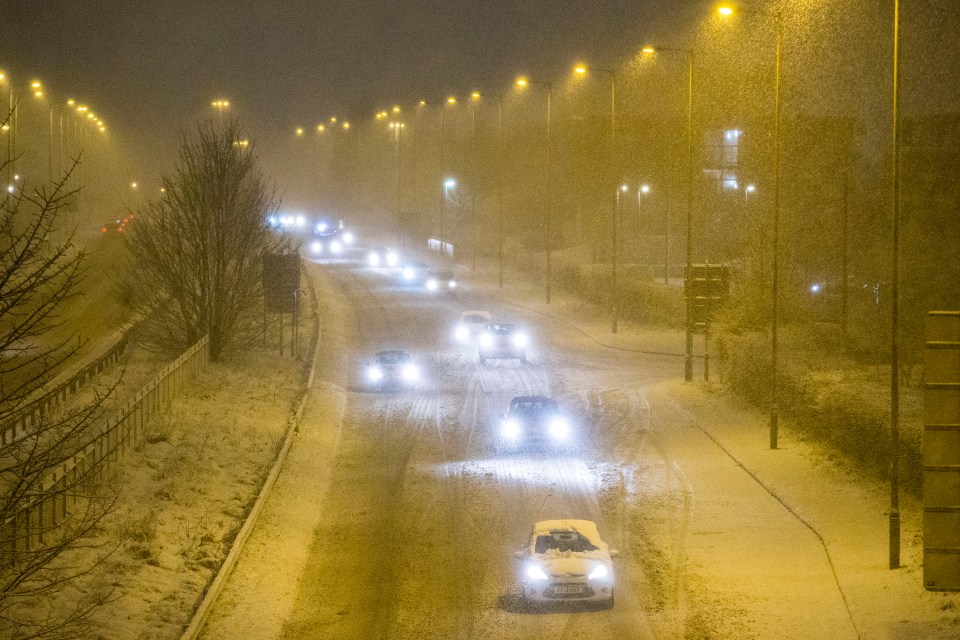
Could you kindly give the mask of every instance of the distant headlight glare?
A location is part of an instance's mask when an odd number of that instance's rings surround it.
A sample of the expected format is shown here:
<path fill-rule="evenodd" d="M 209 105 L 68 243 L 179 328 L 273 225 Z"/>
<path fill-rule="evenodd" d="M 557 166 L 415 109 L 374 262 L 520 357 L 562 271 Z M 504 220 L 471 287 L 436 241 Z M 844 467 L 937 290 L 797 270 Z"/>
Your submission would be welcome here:
<path fill-rule="evenodd" d="M 549 431 L 551 436 L 556 439 L 566 439 L 569 435 L 570 430 L 568 422 L 561 418 L 554 418 L 549 425 Z"/>
<path fill-rule="evenodd" d="M 367 376 L 370 381 L 378 381 L 383 379 L 384 375 L 383 371 L 380 367 L 376 366 L 370 366 L 367 371 Z"/>
<path fill-rule="evenodd" d="M 419 377 L 419 370 L 414 364 L 408 364 L 403 367 L 402 372 L 402 376 L 405 381 L 411 382 L 417 380 Z"/>
<path fill-rule="evenodd" d="M 512 440 L 519 438 L 521 434 L 521 429 L 520 424 L 515 420 L 509 419 L 504 421 L 502 428 L 502 432 L 505 437 Z"/>
<path fill-rule="evenodd" d="M 513 337 L 513 343 L 515 347 L 520 348 L 524 348 L 529 345 L 529 340 L 528 336 L 524 333 L 516 333 Z"/>

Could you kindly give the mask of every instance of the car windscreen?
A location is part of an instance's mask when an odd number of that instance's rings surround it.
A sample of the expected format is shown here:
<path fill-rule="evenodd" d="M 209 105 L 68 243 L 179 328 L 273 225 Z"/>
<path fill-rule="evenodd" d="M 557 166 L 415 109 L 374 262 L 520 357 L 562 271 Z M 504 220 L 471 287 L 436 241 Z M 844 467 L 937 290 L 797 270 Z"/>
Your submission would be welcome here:
<path fill-rule="evenodd" d="M 548 535 L 538 535 L 535 542 L 535 552 L 539 554 L 549 553 L 549 551 L 582 553 L 599 550 L 587 538 L 575 531 L 553 531 Z"/>

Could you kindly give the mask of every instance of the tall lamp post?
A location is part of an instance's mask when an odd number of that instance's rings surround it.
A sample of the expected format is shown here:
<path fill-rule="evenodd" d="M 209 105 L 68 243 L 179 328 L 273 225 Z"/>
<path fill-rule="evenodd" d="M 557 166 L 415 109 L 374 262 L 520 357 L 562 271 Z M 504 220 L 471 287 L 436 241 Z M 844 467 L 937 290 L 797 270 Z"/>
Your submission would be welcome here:
<path fill-rule="evenodd" d="M 498 286 L 503 288 L 504 262 L 504 220 L 503 197 L 503 146 L 502 142 L 503 128 L 503 94 L 487 94 L 496 98 L 498 103 L 497 136 L 497 185 L 498 219 Z"/>
<path fill-rule="evenodd" d="M 891 457 L 891 474 L 889 524 L 889 569 L 897 569 L 900 565 L 900 521 L 899 496 L 899 303 L 900 205 L 900 152 L 898 120 L 899 115 L 900 21 L 900 0 L 894 0 L 893 43 L 892 148 L 892 266 L 891 289 L 891 369 L 890 373 Z"/>
<path fill-rule="evenodd" d="M 774 111 L 774 171 L 772 223 L 773 229 L 771 338 L 771 401 L 769 423 L 769 449 L 778 449 L 779 398 L 778 381 L 778 334 L 779 312 L 779 263 L 780 171 L 780 136 L 781 114 L 781 57 L 783 34 L 783 21 L 781 12 L 777 11 L 772 14 L 775 22 L 776 40 L 775 44 Z M 733 9 L 727 6 L 721 6 L 717 11 L 724 16 L 733 15 Z"/>
<path fill-rule="evenodd" d="M 551 195 L 552 188 L 551 161 L 551 123 L 552 83 L 529 80 L 525 77 L 519 77 L 516 82 L 517 86 L 522 89 L 529 85 L 539 85 L 547 88 L 546 127 L 546 207 L 545 224 L 546 246 L 546 274 L 545 295 L 547 304 L 551 304 L 552 260 L 552 232 Z"/>
<path fill-rule="evenodd" d="M 212 102 L 211 105 L 217 112 L 218 118 L 218 125 L 222 126 L 223 122 L 223 115 L 225 110 L 229 109 L 230 105 L 230 101 L 223 99 L 217 99 Z"/>
<path fill-rule="evenodd" d="M 637 242 L 636 261 L 638 268 L 641 260 L 641 247 L 642 243 L 641 236 L 641 232 L 642 222 L 641 215 L 643 211 L 643 200 L 651 191 L 651 187 L 647 184 L 641 184 L 637 191 L 638 204 L 637 217 Z"/>
<path fill-rule="evenodd" d="M 606 69 L 591 67 L 581 64 L 574 67 L 574 72 L 582 76 L 589 72 L 593 72 L 609 74 L 611 81 L 611 108 L 609 154 L 611 183 L 616 163 L 616 74 L 614 69 Z M 612 308 L 611 330 L 615 335 L 618 330 L 618 316 L 619 310 L 617 272 L 617 258 L 613 257 L 611 269 L 611 290 Z M 611 217 L 612 235 L 616 239 L 616 229 L 619 205 L 619 191 L 618 189 Z M 616 245 L 613 250 L 616 256 Z"/>
<path fill-rule="evenodd" d="M 13 86 L 10 78 L 4 72 L 0 72 L 0 82 L 7 83 L 7 102 L 8 109 L 3 126 L 3 130 L 6 135 L 6 182 L 5 187 L 8 188 L 11 184 L 11 174 L 13 171 L 13 162 L 14 152 L 13 148 L 14 138 L 14 109 Z"/>
<path fill-rule="evenodd" d="M 693 340 L 691 311 L 692 307 L 689 278 L 692 266 L 693 194 L 694 190 L 693 123 L 694 51 L 688 48 L 680 48 L 655 46 L 645 46 L 642 51 L 649 54 L 661 51 L 684 54 L 687 66 L 686 150 L 687 160 L 687 191 L 685 255 L 685 281 L 686 319 L 685 326 L 685 381 L 689 382 L 693 380 Z"/>
<path fill-rule="evenodd" d="M 457 184 L 455 179 L 451 178 L 445 178 L 442 183 L 440 203 L 439 228 L 439 240 L 441 257 L 442 256 L 446 255 L 446 244 L 443 238 L 444 236 L 444 219 L 445 205 L 448 195 L 449 190 L 456 187 Z"/>

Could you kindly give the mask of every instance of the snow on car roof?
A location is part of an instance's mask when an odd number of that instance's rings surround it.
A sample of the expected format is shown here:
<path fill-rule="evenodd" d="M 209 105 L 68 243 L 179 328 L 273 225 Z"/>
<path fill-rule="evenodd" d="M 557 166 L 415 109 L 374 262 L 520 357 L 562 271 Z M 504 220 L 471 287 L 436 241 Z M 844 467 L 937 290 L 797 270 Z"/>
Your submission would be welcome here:
<path fill-rule="evenodd" d="M 546 520 L 535 523 L 533 527 L 533 535 L 548 535 L 552 532 L 561 531 L 576 531 L 588 539 L 593 544 L 598 546 L 601 541 L 597 527 L 593 521 L 576 519 L 559 519 L 555 520 Z"/>

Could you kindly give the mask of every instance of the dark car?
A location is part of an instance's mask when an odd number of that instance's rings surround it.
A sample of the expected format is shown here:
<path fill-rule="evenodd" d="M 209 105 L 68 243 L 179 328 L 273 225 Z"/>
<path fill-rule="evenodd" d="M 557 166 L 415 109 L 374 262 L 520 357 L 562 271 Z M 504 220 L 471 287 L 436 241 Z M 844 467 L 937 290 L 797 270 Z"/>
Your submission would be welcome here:
<path fill-rule="evenodd" d="M 413 387 L 419 383 L 421 375 L 418 367 L 411 356 L 407 351 L 398 349 L 378 351 L 374 357 L 373 361 L 368 364 L 365 369 L 365 376 L 367 384 L 375 388 Z"/>
<path fill-rule="evenodd" d="M 478 353 L 480 364 L 484 366 L 489 359 L 518 359 L 523 363 L 527 363 L 527 350 L 529 346 L 529 336 L 519 326 L 512 323 L 487 323 L 479 338 Z"/>
<path fill-rule="evenodd" d="M 500 418 L 498 438 L 500 448 L 525 448 L 564 447 L 570 445 L 573 436 L 571 420 L 556 400 L 546 396 L 514 396 L 506 413 Z"/>

